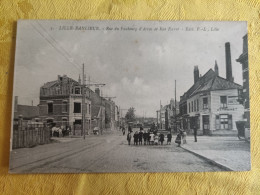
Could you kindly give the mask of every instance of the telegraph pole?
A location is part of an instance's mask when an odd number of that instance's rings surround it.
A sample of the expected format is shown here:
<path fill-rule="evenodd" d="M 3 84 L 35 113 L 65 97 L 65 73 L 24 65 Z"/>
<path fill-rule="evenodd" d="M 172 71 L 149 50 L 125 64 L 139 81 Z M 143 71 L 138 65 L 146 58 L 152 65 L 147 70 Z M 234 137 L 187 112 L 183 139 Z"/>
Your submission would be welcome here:
<path fill-rule="evenodd" d="M 85 140 L 85 100 L 86 96 L 85 91 L 85 81 L 84 66 L 84 62 L 83 64 L 83 70 L 82 75 L 83 75 L 82 79 L 83 77 L 82 92 L 82 127 L 83 137 Z"/>

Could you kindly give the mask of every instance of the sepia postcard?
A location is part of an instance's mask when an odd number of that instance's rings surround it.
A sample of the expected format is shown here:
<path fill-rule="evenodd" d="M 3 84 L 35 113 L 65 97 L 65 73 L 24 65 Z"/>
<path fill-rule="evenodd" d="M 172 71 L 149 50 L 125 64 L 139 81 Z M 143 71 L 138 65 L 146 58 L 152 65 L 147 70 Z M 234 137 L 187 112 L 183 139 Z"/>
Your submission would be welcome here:
<path fill-rule="evenodd" d="M 71 173 L 132 172 L 200 172 L 223 171 L 247 171 L 251 169 L 250 150 L 250 125 L 247 22 L 217 21 L 148 21 L 42 20 L 18 20 L 17 27 L 12 116 L 12 124 L 10 144 L 10 173 Z"/>

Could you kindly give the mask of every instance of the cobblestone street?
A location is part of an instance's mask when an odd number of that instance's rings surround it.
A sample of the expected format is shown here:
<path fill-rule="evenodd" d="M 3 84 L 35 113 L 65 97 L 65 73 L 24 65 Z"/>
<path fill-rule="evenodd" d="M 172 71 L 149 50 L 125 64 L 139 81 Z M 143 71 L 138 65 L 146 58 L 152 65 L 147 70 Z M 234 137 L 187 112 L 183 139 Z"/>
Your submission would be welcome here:
<path fill-rule="evenodd" d="M 11 151 L 10 172 L 15 173 L 23 173 L 28 172 L 39 173 L 64 172 L 68 173 L 77 172 L 181 172 L 185 171 L 189 172 L 212 171 L 222 171 L 223 169 L 218 166 L 214 165 L 207 161 L 188 152 L 182 148 L 176 146 L 173 142 L 172 145 L 154 146 L 145 145 L 140 146 L 128 145 L 126 138 L 120 131 L 112 131 L 102 135 L 97 136 L 93 135 L 87 136 L 85 141 L 81 138 L 58 138 L 60 142 L 37 146 L 33 148 L 24 148 Z"/>

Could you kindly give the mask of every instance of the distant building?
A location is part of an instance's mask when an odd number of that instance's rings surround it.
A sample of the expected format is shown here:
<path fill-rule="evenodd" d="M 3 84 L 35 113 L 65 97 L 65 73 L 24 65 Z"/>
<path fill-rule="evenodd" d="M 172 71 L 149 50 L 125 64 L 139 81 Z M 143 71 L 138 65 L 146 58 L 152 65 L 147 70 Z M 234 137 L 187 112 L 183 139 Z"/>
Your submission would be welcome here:
<path fill-rule="evenodd" d="M 105 127 L 105 99 L 101 97 L 100 93 L 100 89 L 98 88 L 95 89 L 95 92 L 94 92 L 88 88 L 87 89 L 87 95 L 88 93 L 91 101 L 91 121 L 92 129 L 96 128 L 94 127 L 99 127 L 99 129 L 104 129 Z"/>
<path fill-rule="evenodd" d="M 15 96 L 14 109 L 14 120 L 18 120 L 20 118 L 24 119 L 22 120 L 35 121 L 35 122 L 39 121 L 39 108 L 38 106 L 28 105 L 20 105 L 18 101 L 18 96 Z"/>
<path fill-rule="evenodd" d="M 48 123 L 52 123 L 58 126 L 70 126 L 74 135 L 82 135 L 83 133 L 81 129 L 82 121 L 82 111 L 83 107 L 82 102 L 82 90 L 80 78 L 78 82 L 66 76 L 67 75 L 61 76 L 59 74 L 57 80 L 45 83 L 40 89 L 40 101 L 39 105 L 40 111 L 40 116 L 41 120 Z M 89 95 L 86 92 L 85 107 L 85 117 L 86 131 L 91 130 L 91 103 Z"/>
<path fill-rule="evenodd" d="M 245 111 L 244 119 L 247 121 L 246 127 L 249 128 L 250 122 L 250 108 L 249 87 L 249 79 L 248 60 L 248 35 L 246 34 L 243 38 L 243 52 L 236 61 L 241 63 L 242 64 L 243 80 L 243 90 L 241 91 L 240 98 L 240 102 L 244 105 Z"/>
<path fill-rule="evenodd" d="M 244 110 L 243 106 L 238 102 L 238 94 L 240 89 L 242 89 L 242 86 L 233 82 L 231 63 L 230 46 L 231 45 L 226 43 L 226 54 L 227 62 L 226 66 L 229 67 L 225 70 L 231 71 L 227 73 L 226 78 L 220 77 L 218 71 L 218 66 L 216 62 L 215 63 L 214 71 L 211 69 L 197 80 L 197 75 L 199 71 L 198 67 L 195 65 L 194 72 L 194 83 L 190 89 L 183 94 L 180 98 L 180 117 L 179 115 L 180 126 L 188 131 L 196 126 L 198 128 L 198 132 L 205 135 L 210 134 L 214 134 L 215 131 L 220 130 L 230 130 L 228 131 L 236 130 L 236 121 L 242 120 Z"/>
<path fill-rule="evenodd" d="M 171 99 L 170 102 L 171 103 L 164 106 L 161 106 L 161 109 L 157 110 L 157 124 L 158 124 L 160 129 L 164 129 L 169 130 L 170 128 L 173 129 L 176 120 L 175 115 L 175 103 L 174 99 Z M 179 113 L 179 103 L 177 100 L 176 105 L 176 117 Z"/>

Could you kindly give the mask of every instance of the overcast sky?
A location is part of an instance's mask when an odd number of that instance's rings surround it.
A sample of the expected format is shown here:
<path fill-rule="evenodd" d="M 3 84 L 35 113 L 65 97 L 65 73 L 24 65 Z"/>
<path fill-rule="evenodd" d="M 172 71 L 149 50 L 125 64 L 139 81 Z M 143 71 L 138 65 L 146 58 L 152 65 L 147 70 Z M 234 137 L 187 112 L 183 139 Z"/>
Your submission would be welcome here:
<path fill-rule="evenodd" d="M 247 32 L 246 22 L 179 22 L 111 21 L 45 21 L 19 21 L 16 48 L 14 94 L 19 96 L 19 104 L 31 104 L 32 99 L 36 106 L 39 102 L 39 88 L 46 82 L 56 80 L 58 75 L 66 75 L 76 80 L 81 72 L 82 63 L 84 63 L 87 77 L 96 82 L 107 84 L 101 89 L 103 96 L 116 96 L 115 103 L 123 109 L 133 106 L 136 110 L 136 114 L 155 117 L 161 99 L 162 105 L 169 103 L 170 99 L 174 97 L 174 80 L 177 80 L 177 100 L 193 85 L 193 70 L 195 65 L 199 66 L 200 74 L 205 74 L 211 67 L 214 71 L 215 60 L 217 60 L 220 76 L 226 78 L 225 63 L 225 42 L 230 42 L 234 82 L 242 85 L 242 67 L 236 60 L 242 52 L 242 38 Z M 153 30 L 158 27 L 166 28 L 167 31 Z M 99 30 L 90 30 L 89 27 L 99 27 Z M 144 31 L 143 27 L 152 29 L 152 31 Z M 87 29 L 79 30 L 82 26 Z M 66 29 L 59 29 L 66 25 Z M 169 26 L 173 31 L 168 31 Z M 173 28 L 180 28 L 174 31 Z"/>

